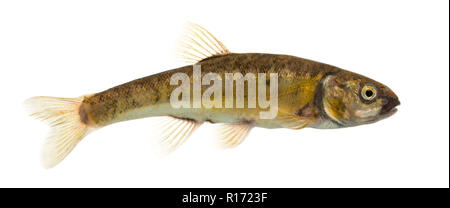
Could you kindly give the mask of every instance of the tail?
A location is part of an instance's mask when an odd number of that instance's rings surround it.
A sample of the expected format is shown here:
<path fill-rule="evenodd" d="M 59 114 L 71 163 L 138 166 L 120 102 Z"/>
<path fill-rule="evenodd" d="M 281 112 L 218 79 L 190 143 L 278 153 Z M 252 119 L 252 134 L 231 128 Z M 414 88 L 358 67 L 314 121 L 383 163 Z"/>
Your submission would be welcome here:
<path fill-rule="evenodd" d="M 89 127 L 81 120 L 79 112 L 80 107 L 84 98 L 84 96 L 77 98 L 68 98 L 46 97 L 33 97 L 25 101 L 25 107 L 31 116 L 46 122 L 51 126 L 51 131 L 43 146 L 41 154 L 41 160 L 44 167 L 49 168 L 53 167 L 62 161 L 85 136 L 87 135 Z"/>

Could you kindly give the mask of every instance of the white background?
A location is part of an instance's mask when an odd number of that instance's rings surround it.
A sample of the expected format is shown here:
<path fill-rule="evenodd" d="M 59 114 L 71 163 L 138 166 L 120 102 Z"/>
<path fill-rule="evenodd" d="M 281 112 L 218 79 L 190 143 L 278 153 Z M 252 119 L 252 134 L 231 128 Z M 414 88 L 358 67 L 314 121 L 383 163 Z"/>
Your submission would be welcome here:
<path fill-rule="evenodd" d="M 0 187 L 427 187 L 449 187 L 449 18 L 448 1 L 253 1 L 226 1 L 75 1 L 0 1 L 0 58 L 1 86 Z M 46 170 L 40 166 L 40 148 L 48 130 L 46 125 L 26 115 L 21 104 L 27 98 L 40 95 L 71 97 L 98 92 L 131 80 L 181 66 L 174 61 L 172 52 L 183 25 L 189 20 L 207 28 L 233 52 L 257 52 L 289 54 L 330 64 L 368 76 L 385 84 L 395 91 L 402 103 L 396 115 L 374 124 L 345 129 L 329 130 L 305 129 L 297 131 L 282 129 L 274 130 L 254 129 L 243 144 L 232 150 L 218 150 L 213 147 L 212 124 L 204 125 L 177 151 L 165 158 L 157 158 L 152 150 L 155 134 L 151 127 L 159 119 L 151 118 L 119 123 L 97 131 L 85 138 L 64 161 L 53 169 Z"/>

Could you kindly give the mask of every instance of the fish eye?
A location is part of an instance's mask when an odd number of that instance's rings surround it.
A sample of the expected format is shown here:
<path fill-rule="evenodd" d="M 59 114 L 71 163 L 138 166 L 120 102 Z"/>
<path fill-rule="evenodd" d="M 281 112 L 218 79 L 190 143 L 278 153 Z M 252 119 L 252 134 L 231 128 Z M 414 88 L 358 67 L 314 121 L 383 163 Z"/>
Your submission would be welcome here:
<path fill-rule="evenodd" d="M 376 87 L 369 86 L 368 85 L 364 86 L 361 90 L 361 95 L 363 99 L 369 101 L 373 100 L 376 96 L 377 92 L 375 88 Z"/>

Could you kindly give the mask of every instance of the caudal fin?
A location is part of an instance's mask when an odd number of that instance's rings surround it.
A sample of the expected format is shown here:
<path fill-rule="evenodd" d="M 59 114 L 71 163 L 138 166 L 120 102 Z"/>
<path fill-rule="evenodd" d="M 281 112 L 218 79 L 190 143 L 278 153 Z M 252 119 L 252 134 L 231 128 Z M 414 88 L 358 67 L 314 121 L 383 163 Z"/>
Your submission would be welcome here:
<path fill-rule="evenodd" d="M 84 137 L 88 132 L 88 126 L 81 121 L 79 111 L 80 106 L 83 100 L 83 97 L 75 98 L 68 98 L 46 97 L 40 96 L 42 97 L 32 97 L 24 102 L 26 109 L 31 116 L 48 123 L 51 127 L 50 133 L 43 146 L 41 154 L 41 160 L 44 167 L 49 168 L 53 167 L 63 160 Z"/>

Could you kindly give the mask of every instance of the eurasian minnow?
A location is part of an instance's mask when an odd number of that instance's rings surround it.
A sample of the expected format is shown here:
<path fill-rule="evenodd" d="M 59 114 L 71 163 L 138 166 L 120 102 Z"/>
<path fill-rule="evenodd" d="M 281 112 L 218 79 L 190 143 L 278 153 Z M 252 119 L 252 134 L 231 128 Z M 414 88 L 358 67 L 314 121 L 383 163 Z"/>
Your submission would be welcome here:
<path fill-rule="evenodd" d="M 195 64 L 163 72 L 126 83 L 101 92 L 76 98 L 36 97 L 28 99 L 25 103 L 32 116 L 48 122 L 52 126 L 50 135 L 43 146 L 41 161 L 46 168 L 53 167 L 64 159 L 83 138 L 91 131 L 117 122 L 153 116 L 163 116 L 169 119 L 163 130 L 162 141 L 172 150 L 184 142 L 192 132 L 204 122 L 223 123 L 220 141 L 227 147 L 234 147 L 241 143 L 253 127 L 300 129 L 306 127 L 325 129 L 330 128 L 340 128 L 372 123 L 390 116 L 396 112 L 396 106 L 400 104 L 398 97 L 387 86 L 364 76 L 333 66 L 293 56 L 255 53 L 231 53 L 220 41 L 199 25 L 191 24 L 181 43 L 180 52 L 183 59 Z M 270 97 L 269 103 L 265 97 Z M 207 74 L 202 78 L 200 74 Z"/>

